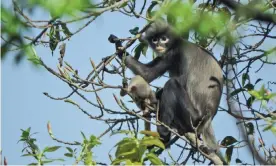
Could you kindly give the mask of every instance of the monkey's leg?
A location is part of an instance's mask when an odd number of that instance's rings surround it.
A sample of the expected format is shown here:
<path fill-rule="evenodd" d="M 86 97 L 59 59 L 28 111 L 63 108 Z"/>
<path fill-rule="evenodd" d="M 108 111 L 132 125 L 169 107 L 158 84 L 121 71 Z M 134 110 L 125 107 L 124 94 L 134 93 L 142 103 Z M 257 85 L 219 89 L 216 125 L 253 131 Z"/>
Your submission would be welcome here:
<path fill-rule="evenodd" d="M 142 102 L 143 117 L 148 121 L 144 121 L 144 129 L 148 131 L 151 131 L 151 123 L 150 125 L 151 118 L 149 108 L 148 109 L 147 104 L 149 104 L 149 100 L 147 99 Z"/>
<path fill-rule="evenodd" d="M 144 117 L 145 117 L 147 121 L 144 121 L 144 124 L 145 130 L 150 131 L 151 131 L 151 125 L 150 120 L 151 122 L 150 112 L 149 111 L 145 112 L 147 111 L 144 112 Z M 146 109 L 148 109 L 147 107 Z"/>
<path fill-rule="evenodd" d="M 178 81 L 177 79 L 173 78 L 171 78 L 164 86 L 160 101 L 159 114 L 159 120 L 168 126 L 171 127 L 173 126 L 177 128 L 178 131 L 181 131 L 181 135 L 185 132 L 193 132 L 193 129 L 191 123 L 191 117 L 193 122 L 194 121 L 196 117 L 194 112 L 195 112 L 192 102 L 190 100 L 188 95 L 186 91 Z M 167 143 L 170 139 L 171 132 L 164 126 L 160 125 L 161 126 L 157 126 L 157 128 L 158 132 L 163 140 L 164 143 Z"/>

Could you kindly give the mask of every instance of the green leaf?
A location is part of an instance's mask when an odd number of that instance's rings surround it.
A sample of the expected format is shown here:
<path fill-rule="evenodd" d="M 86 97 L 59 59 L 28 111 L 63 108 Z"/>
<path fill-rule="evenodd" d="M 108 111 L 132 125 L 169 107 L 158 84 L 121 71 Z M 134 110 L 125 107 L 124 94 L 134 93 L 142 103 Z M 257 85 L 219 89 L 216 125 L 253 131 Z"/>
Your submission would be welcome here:
<path fill-rule="evenodd" d="M 55 28 L 55 37 L 59 42 L 60 40 L 60 32 L 59 25 L 56 25 Z"/>
<path fill-rule="evenodd" d="M 120 141 L 120 142 L 115 145 L 116 147 L 117 145 L 117 149 L 115 153 L 116 158 L 119 158 L 124 156 L 124 158 L 133 158 L 133 156 L 137 156 L 138 155 L 137 151 L 138 153 L 138 143 L 136 139 L 134 138 L 124 138 L 124 139 Z"/>
<path fill-rule="evenodd" d="M 66 147 L 67 150 L 71 153 L 73 153 L 73 149 L 69 147 Z"/>
<path fill-rule="evenodd" d="M 53 152 L 59 149 L 61 146 L 53 146 L 51 147 L 45 147 L 43 151 L 46 152 Z"/>
<path fill-rule="evenodd" d="M 253 90 L 247 92 L 249 93 L 249 94 L 259 100 L 262 100 L 263 96 L 260 95 L 259 91 Z"/>
<path fill-rule="evenodd" d="M 138 166 L 143 165 L 141 162 L 135 162 L 135 161 L 130 163 L 129 161 L 126 161 L 126 165 L 133 165 L 137 166 L 140 165 Z"/>
<path fill-rule="evenodd" d="M 36 154 L 24 154 L 20 156 L 22 157 L 26 157 L 30 156 L 34 157 L 38 155 Z"/>
<path fill-rule="evenodd" d="M 149 152 L 150 153 L 154 153 L 155 155 L 156 151 L 157 151 L 161 148 L 155 147 L 154 147 L 150 149 Z"/>
<path fill-rule="evenodd" d="M 126 162 L 127 165 L 131 165 L 132 164 L 131 160 L 127 159 L 116 159 L 112 161 L 111 165 L 119 165 L 123 162 Z"/>
<path fill-rule="evenodd" d="M 138 158 L 139 154 L 138 152 L 138 148 L 134 148 L 130 149 L 124 152 L 120 151 L 120 153 L 117 153 L 117 158 L 129 158 L 130 160 L 134 160 Z M 125 145 L 124 147 L 126 147 Z"/>
<path fill-rule="evenodd" d="M 254 85 L 253 85 L 249 83 L 245 85 L 244 88 L 245 88 L 249 91 L 253 90 L 254 89 Z"/>
<path fill-rule="evenodd" d="M 30 127 L 26 130 L 21 129 L 22 133 L 21 137 L 25 139 L 29 139 L 28 138 L 30 134 Z"/>
<path fill-rule="evenodd" d="M 247 73 L 243 73 L 242 76 L 242 86 L 244 86 L 246 80 L 249 80 L 249 75 Z"/>
<path fill-rule="evenodd" d="M 255 98 L 256 97 L 253 96 L 249 97 L 246 103 L 247 107 L 250 108 L 251 108 L 252 105 L 255 99 Z"/>
<path fill-rule="evenodd" d="M 151 164 L 156 165 L 163 165 L 162 161 L 154 154 L 152 153 L 147 153 L 146 156 L 149 160 L 151 163 Z"/>
<path fill-rule="evenodd" d="M 53 0 L 46 0 L 48 1 L 42 0 L 29 0 L 29 5 L 34 6 L 34 5 L 38 5 L 43 8 L 50 12 L 50 15 L 53 17 L 60 17 L 64 15 L 78 17 L 79 12 L 76 12 L 92 6 L 91 2 L 88 0 L 78 0 L 70 1 L 70 3 L 68 3 L 68 0 L 57 0 L 59 1 Z"/>
<path fill-rule="evenodd" d="M 200 9 L 203 9 L 204 8 L 208 10 L 212 9 L 212 5 L 210 4 L 204 3 L 202 3 L 198 5 L 199 10 Z"/>
<path fill-rule="evenodd" d="M 1 8 L 1 29 L 2 35 L 5 34 L 5 38 L 10 42 L 9 40 L 17 41 L 21 44 L 23 44 L 21 36 L 22 31 L 25 31 L 26 29 L 26 24 L 21 21 L 21 20 L 16 13 L 15 13 L 9 8 L 7 8 L 2 5 Z M 3 48 L 1 47 L 1 53 L 3 53 L 2 51 Z M 1 54 L 1 57 L 6 55 Z M 5 45 L 4 43 L 2 46 Z"/>
<path fill-rule="evenodd" d="M 49 35 L 50 41 L 49 39 L 50 48 L 52 52 L 53 54 L 53 52 L 56 48 L 58 44 L 58 42 L 56 38 L 55 37 L 56 31 L 54 26 L 51 26 L 50 31 L 50 35 L 49 33 L 50 37 Z"/>
<path fill-rule="evenodd" d="M 234 96 L 243 91 L 244 91 L 246 90 L 242 88 L 238 88 L 240 89 L 237 89 L 230 93 L 232 94 L 229 95 Z"/>
<path fill-rule="evenodd" d="M 35 165 L 36 166 L 39 164 L 37 163 L 31 163 L 27 165 L 34 166 Z"/>
<path fill-rule="evenodd" d="M 137 35 L 139 31 L 139 27 L 135 27 L 135 28 L 129 30 L 129 32 L 133 35 Z"/>
<path fill-rule="evenodd" d="M 77 105 L 75 102 L 70 99 L 67 99 L 63 101 L 69 103 L 70 103 L 74 105 Z"/>
<path fill-rule="evenodd" d="M 145 145 L 140 145 L 138 149 L 138 154 L 137 159 L 139 159 L 139 161 L 143 161 L 143 157 L 145 152 L 146 152 L 147 148 Z"/>
<path fill-rule="evenodd" d="M 260 79 L 260 78 L 256 80 L 255 83 L 256 84 L 264 79 Z"/>
<path fill-rule="evenodd" d="M 172 13 L 173 12 L 169 12 L 168 14 L 167 12 L 167 21 L 169 24 L 170 25 L 176 26 L 175 25 L 177 19 L 176 18 Z"/>
<path fill-rule="evenodd" d="M 209 13 L 205 12 L 201 17 L 201 21 L 199 25 L 198 24 L 197 29 L 201 36 L 202 35 L 203 37 L 207 37 L 210 32 L 214 30 L 214 28 L 217 23 L 216 22 L 215 23 L 216 19 L 213 19 L 211 15 Z"/>
<path fill-rule="evenodd" d="M 235 160 L 237 164 L 243 163 L 242 162 L 239 158 L 235 158 L 237 159 Z"/>
<path fill-rule="evenodd" d="M 84 140 L 87 140 L 85 135 L 81 130 L 81 134 Z"/>
<path fill-rule="evenodd" d="M 66 160 L 62 159 L 48 159 L 50 160 L 46 160 L 42 161 L 43 164 L 50 163 L 56 161 L 63 161 L 64 162 Z"/>
<path fill-rule="evenodd" d="M 237 142 L 237 141 L 234 137 L 230 136 L 226 136 L 221 143 L 221 145 L 226 146 L 232 145 L 233 144 Z"/>
<path fill-rule="evenodd" d="M 33 46 L 32 45 L 28 45 L 25 49 L 25 51 L 29 61 L 30 61 L 35 65 L 41 65 L 42 63 L 40 58 L 37 54 Z"/>
<path fill-rule="evenodd" d="M 260 101 L 264 96 L 265 96 L 267 91 L 264 86 L 263 84 L 260 90 L 259 89 L 259 94 L 261 97 Z"/>
<path fill-rule="evenodd" d="M 142 50 L 142 53 L 145 57 L 148 49 L 148 45 L 146 43 Z"/>
<path fill-rule="evenodd" d="M 153 17 L 154 16 L 154 12 L 152 10 L 158 3 L 154 1 L 152 1 L 150 6 L 148 8 L 146 14 L 146 18 L 150 18 L 149 19 Z"/>
<path fill-rule="evenodd" d="M 276 134 L 276 127 L 274 126 L 272 127 L 270 128 L 272 129 L 270 129 L 275 136 Z"/>
<path fill-rule="evenodd" d="M 234 146 L 231 146 L 227 148 L 226 151 L 226 160 L 228 164 L 231 162 L 231 159 L 233 151 Z"/>
<path fill-rule="evenodd" d="M 228 7 L 223 7 L 219 9 L 220 13 L 221 11 L 222 13 L 226 18 L 227 20 L 225 21 L 229 21 L 231 17 L 231 13 Z"/>
<path fill-rule="evenodd" d="M 93 135 L 91 135 L 90 138 L 89 142 L 89 146 L 92 146 L 88 148 L 92 148 L 96 146 L 97 145 L 101 144 L 101 143 L 97 137 Z"/>
<path fill-rule="evenodd" d="M 73 157 L 73 154 L 71 153 L 65 153 L 64 156 L 69 157 Z"/>
<path fill-rule="evenodd" d="M 53 162 L 55 160 L 45 160 L 41 161 L 41 164 L 45 164 Z"/>
<path fill-rule="evenodd" d="M 72 34 L 65 23 L 61 23 L 61 25 L 63 32 L 66 36 L 67 37 L 73 36 L 72 35 Z"/>
<path fill-rule="evenodd" d="M 141 53 L 144 55 L 146 55 L 146 52 L 148 48 L 148 45 L 144 43 L 139 43 L 135 49 L 134 51 L 135 55 L 134 53 L 135 60 L 136 58 L 138 60 L 140 57 Z"/>
<path fill-rule="evenodd" d="M 204 48 L 208 46 L 208 42 L 207 38 L 203 37 L 204 38 L 200 38 L 199 43 L 199 45 L 203 47 Z"/>
<path fill-rule="evenodd" d="M 270 124 L 266 125 L 266 127 L 262 130 L 265 131 L 272 130 L 270 129 L 274 126 L 271 124 Z"/>
<path fill-rule="evenodd" d="M 145 136 L 140 142 L 141 146 L 142 145 L 148 146 L 146 147 L 152 146 L 154 145 L 159 147 L 163 149 L 165 149 L 165 147 L 163 143 L 162 143 L 158 137 L 149 137 Z"/>

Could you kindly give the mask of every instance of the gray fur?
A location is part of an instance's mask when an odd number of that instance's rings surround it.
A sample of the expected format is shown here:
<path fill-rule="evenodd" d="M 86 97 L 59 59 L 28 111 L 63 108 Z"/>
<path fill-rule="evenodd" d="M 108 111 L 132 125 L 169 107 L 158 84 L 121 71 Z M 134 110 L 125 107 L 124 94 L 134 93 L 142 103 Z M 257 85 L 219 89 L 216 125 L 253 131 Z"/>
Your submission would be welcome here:
<path fill-rule="evenodd" d="M 163 22 L 157 21 L 151 25 L 145 33 L 147 41 L 154 51 L 158 53 L 155 49 L 158 46 L 166 47 L 166 52 L 163 53 L 155 59 L 147 64 L 143 64 L 129 55 L 126 59 L 126 65 L 135 75 L 140 75 L 149 83 L 163 74 L 168 71 L 171 79 L 166 83 L 163 89 L 163 93 L 160 100 L 159 114 L 160 114 L 159 120 L 172 127 L 176 127 L 179 133 L 192 132 L 194 131 L 194 127 L 198 127 L 197 132 L 202 135 L 209 148 L 216 150 L 218 149 L 211 125 L 211 122 L 217 112 L 220 100 L 222 94 L 223 78 L 222 70 L 215 58 L 207 51 L 200 47 L 181 38 L 175 34 L 170 26 Z M 165 142 L 170 139 L 170 132 L 163 126 L 158 126 L 158 132 Z M 167 35 L 170 39 L 168 43 L 162 45 L 158 43 L 152 43 L 152 38 L 155 37 L 159 38 L 163 35 Z M 190 119 L 192 119 L 192 124 L 190 123 Z"/>

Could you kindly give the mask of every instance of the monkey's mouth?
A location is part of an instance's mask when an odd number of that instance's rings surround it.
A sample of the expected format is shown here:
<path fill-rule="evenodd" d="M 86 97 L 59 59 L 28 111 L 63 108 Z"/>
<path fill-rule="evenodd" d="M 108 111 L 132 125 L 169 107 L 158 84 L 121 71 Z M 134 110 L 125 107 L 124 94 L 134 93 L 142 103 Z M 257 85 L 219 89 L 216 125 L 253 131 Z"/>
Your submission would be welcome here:
<path fill-rule="evenodd" d="M 158 46 L 156 47 L 156 51 L 158 51 L 160 53 L 164 53 L 166 50 L 164 47 Z"/>

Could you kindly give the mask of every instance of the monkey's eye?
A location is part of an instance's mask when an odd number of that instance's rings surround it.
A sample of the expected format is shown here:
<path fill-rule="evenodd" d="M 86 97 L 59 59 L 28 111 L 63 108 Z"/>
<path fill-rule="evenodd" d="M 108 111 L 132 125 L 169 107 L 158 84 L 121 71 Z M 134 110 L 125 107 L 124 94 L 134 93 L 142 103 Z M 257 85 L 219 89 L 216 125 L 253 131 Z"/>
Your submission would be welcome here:
<path fill-rule="evenodd" d="M 155 44 L 157 44 L 158 40 L 155 36 L 153 39 L 152 37 L 152 42 Z"/>
<path fill-rule="evenodd" d="M 162 44 L 163 43 L 166 43 L 170 40 L 165 36 L 162 36 L 160 40 Z"/>

